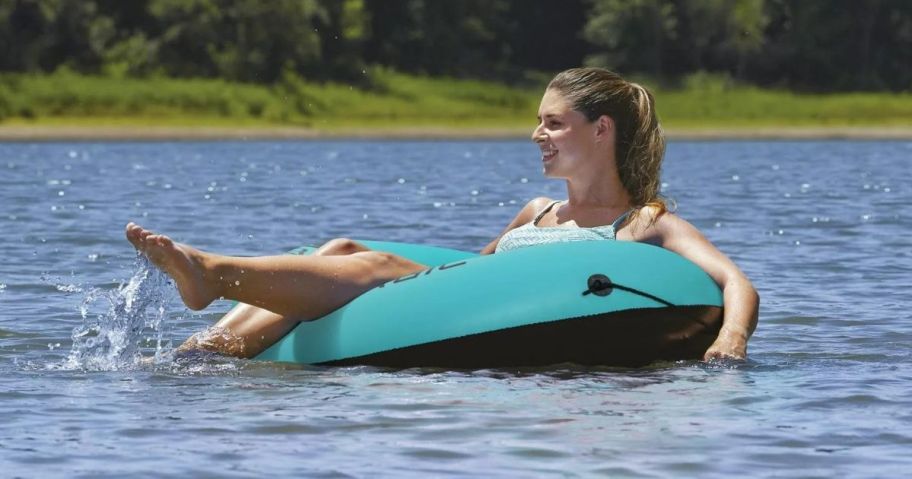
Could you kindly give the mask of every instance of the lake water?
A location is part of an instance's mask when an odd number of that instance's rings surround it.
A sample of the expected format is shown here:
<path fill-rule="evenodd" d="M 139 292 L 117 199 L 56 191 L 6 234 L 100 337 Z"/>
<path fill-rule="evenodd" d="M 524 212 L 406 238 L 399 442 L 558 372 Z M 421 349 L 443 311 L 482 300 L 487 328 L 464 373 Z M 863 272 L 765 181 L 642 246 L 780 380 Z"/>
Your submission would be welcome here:
<path fill-rule="evenodd" d="M 912 285 L 911 142 L 672 142 L 669 147 L 662 190 L 677 201 L 679 214 L 697 226 L 750 275 L 762 296 L 761 320 L 745 363 L 667 363 L 633 371 L 574 367 L 466 372 L 303 367 L 237 360 L 168 361 L 168 348 L 217 319 L 229 306 L 218 303 L 202 314 L 188 312 L 154 273 L 139 284 L 141 269 L 121 230 L 130 219 L 207 250 L 244 255 L 274 253 L 340 236 L 425 243 L 476 251 L 495 236 L 525 202 L 536 196 L 563 197 L 563 183 L 541 178 L 537 148 L 529 142 L 345 142 L 0 143 L 0 466 L 4 477 L 228 476 L 392 477 L 615 477 L 898 477 L 912 466 L 912 316 L 909 309 Z M 161 356 L 156 366 L 138 366 L 130 353 L 80 335 L 86 331 L 103 332 L 109 340 L 143 338 L 141 354 Z"/>

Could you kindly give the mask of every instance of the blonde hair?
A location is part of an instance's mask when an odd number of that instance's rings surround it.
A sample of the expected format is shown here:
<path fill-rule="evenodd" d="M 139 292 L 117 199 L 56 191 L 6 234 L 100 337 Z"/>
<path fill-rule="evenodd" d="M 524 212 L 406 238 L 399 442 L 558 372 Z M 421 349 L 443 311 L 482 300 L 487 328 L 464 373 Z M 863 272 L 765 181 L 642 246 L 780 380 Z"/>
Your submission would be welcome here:
<path fill-rule="evenodd" d="M 559 73 L 552 79 L 547 88 L 556 91 L 569 101 L 573 108 L 586 116 L 589 121 L 595 121 L 604 114 L 613 119 L 616 130 L 615 156 L 620 180 L 636 209 L 630 219 L 635 218 L 643 207 L 649 206 L 658 209 L 652 221 L 668 210 L 667 202 L 660 194 L 660 177 L 665 148 L 664 135 L 656 114 L 654 96 L 640 84 L 629 82 L 616 73 L 600 68 L 574 68 Z"/>

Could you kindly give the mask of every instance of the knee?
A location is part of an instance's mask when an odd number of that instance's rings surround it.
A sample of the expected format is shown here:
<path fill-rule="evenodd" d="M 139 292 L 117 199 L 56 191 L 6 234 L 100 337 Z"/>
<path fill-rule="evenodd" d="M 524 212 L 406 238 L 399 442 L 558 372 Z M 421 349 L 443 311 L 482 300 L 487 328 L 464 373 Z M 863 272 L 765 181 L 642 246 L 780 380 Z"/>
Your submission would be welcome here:
<path fill-rule="evenodd" d="M 422 271 L 424 267 L 391 253 L 371 250 L 357 255 L 366 262 L 366 270 L 364 276 L 366 280 L 373 283 L 389 281 L 417 271 Z"/>
<path fill-rule="evenodd" d="M 314 253 L 320 255 L 347 255 L 366 250 L 366 248 L 355 241 L 347 238 L 336 238 L 323 245 Z"/>

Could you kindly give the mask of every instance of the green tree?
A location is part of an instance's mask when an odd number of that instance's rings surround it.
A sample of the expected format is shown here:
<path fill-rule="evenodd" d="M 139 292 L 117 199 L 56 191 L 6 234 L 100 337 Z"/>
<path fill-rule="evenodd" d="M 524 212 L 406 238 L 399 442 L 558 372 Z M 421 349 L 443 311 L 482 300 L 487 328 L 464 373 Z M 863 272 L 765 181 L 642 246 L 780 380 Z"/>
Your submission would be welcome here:
<path fill-rule="evenodd" d="M 159 39 L 158 60 L 167 73 L 179 76 L 219 76 L 232 80 L 255 82 L 275 82 L 285 68 L 304 73 L 317 71 L 320 60 L 320 42 L 314 27 L 315 20 L 324 13 L 315 0 L 275 0 L 268 2 L 253 0 L 153 0 L 150 5 L 151 14 L 164 28 Z"/>
<path fill-rule="evenodd" d="M 765 33 L 766 43 L 762 53 L 748 65 L 748 77 L 762 84 L 773 84 L 814 91 L 873 89 L 909 90 L 912 86 L 912 3 L 901 0 L 831 0 L 779 0 L 768 2 L 767 11 L 770 21 Z"/>
<path fill-rule="evenodd" d="M 625 72 L 641 72 L 648 73 L 659 79 L 666 79 L 677 71 L 668 69 L 671 58 L 667 55 L 668 46 L 678 39 L 678 10 L 675 3 L 659 0 L 593 0 L 589 19 L 584 29 L 584 37 L 597 50 L 586 60 L 589 64 L 603 66 Z"/>
<path fill-rule="evenodd" d="M 366 84 L 368 78 L 364 73 L 367 67 L 363 57 L 364 44 L 369 39 L 370 31 L 369 15 L 364 0 L 320 0 L 320 4 L 325 14 L 319 17 L 317 24 L 321 49 L 320 56 L 323 61 L 317 73 L 324 79 L 333 78 L 346 81 Z"/>
<path fill-rule="evenodd" d="M 506 0 L 468 0 L 460 1 L 438 0 L 374 0 L 366 4 L 369 12 L 372 38 L 365 51 L 365 56 L 368 62 L 392 66 L 408 72 L 466 77 L 496 78 L 511 66 L 512 47 L 500 33 L 510 22 L 510 3 Z"/>

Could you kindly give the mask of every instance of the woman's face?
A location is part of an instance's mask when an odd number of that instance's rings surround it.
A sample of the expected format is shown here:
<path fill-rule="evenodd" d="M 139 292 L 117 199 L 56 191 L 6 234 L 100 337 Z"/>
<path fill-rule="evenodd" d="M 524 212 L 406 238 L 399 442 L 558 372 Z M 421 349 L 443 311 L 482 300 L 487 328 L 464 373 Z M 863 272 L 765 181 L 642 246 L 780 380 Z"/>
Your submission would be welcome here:
<path fill-rule="evenodd" d="M 569 102 L 557 90 L 547 89 L 542 99 L 538 113 L 539 124 L 532 133 L 532 140 L 541 148 L 544 175 L 553 178 L 569 178 L 577 175 L 590 173 L 596 137 L 596 123 L 588 120 L 584 114 L 573 109 Z"/>

